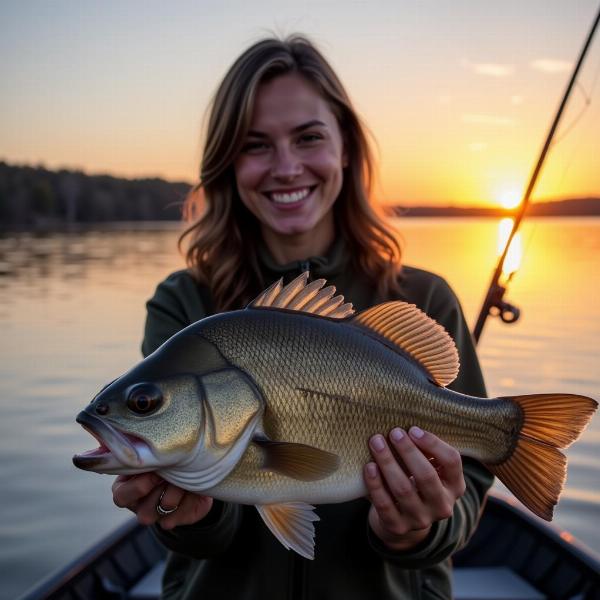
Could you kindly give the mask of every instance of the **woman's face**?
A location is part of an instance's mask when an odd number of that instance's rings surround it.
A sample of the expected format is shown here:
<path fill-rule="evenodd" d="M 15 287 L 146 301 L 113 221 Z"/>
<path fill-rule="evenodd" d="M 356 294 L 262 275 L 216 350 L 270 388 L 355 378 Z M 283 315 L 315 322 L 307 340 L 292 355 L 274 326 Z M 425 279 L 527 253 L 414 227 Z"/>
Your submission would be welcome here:
<path fill-rule="evenodd" d="M 310 84 L 298 74 L 282 75 L 259 86 L 251 125 L 242 149 L 234 164 L 238 191 L 243 203 L 259 219 L 266 242 L 286 243 L 286 236 L 328 236 L 331 243 L 334 233 L 332 208 L 341 190 L 346 159 L 342 137 L 337 120 L 328 104 Z"/>

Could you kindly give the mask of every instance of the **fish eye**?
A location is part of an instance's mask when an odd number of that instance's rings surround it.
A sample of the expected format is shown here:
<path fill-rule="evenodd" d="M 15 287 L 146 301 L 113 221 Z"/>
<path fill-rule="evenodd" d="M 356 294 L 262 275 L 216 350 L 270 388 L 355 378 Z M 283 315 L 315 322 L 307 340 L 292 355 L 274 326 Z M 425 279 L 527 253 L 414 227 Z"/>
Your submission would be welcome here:
<path fill-rule="evenodd" d="M 134 413 L 143 415 L 151 413 L 155 410 L 162 404 L 163 398 L 161 390 L 156 385 L 148 383 L 135 385 L 128 393 L 127 400 L 127 407 Z"/>

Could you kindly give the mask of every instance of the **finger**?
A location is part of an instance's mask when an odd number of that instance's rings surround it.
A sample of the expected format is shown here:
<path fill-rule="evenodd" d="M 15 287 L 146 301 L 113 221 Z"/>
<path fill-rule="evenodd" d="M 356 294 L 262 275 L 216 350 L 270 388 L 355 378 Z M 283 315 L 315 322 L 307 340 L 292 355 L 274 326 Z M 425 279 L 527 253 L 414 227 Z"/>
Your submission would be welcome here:
<path fill-rule="evenodd" d="M 129 481 L 132 477 L 135 477 L 132 475 L 118 475 L 115 479 L 112 484 L 111 489 L 114 495 L 115 490 L 122 486 L 125 482 Z"/>
<path fill-rule="evenodd" d="M 121 492 L 118 491 L 125 483 L 135 477 L 135 475 L 118 475 L 113 482 L 111 489 L 113 496 L 113 503 L 120 508 L 127 508 L 135 513 L 137 509 L 138 502 L 131 503 L 127 506 L 120 506 L 121 502 L 120 496 Z"/>
<path fill-rule="evenodd" d="M 454 447 L 448 444 L 430 432 L 420 430 L 418 427 L 413 427 L 409 432 L 412 440 L 427 456 L 431 456 L 434 459 L 429 461 L 433 468 L 437 468 L 445 486 L 451 489 L 456 498 L 463 495 L 465 491 L 465 483 L 463 474 L 462 461 L 460 454 Z"/>
<path fill-rule="evenodd" d="M 402 519 L 399 513 L 394 500 L 384 484 L 377 463 L 370 462 L 365 465 L 364 472 L 364 479 L 368 492 L 371 503 L 377 512 L 379 518 L 384 527 L 389 531 L 397 535 L 402 535 L 405 531 L 402 526 Z"/>
<path fill-rule="evenodd" d="M 155 487 L 151 492 L 140 501 L 135 512 L 138 520 L 143 525 L 150 525 L 156 523 L 159 519 L 160 515 L 156 512 L 156 507 L 160 499 L 160 497 L 164 489 L 164 483 L 163 485 Z"/>
<path fill-rule="evenodd" d="M 414 488 L 390 447 L 382 435 L 378 434 L 370 438 L 370 443 L 371 453 L 380 470 L 382 478 L 388 486 L 393 497 L 397 499 L 408 497 L 415 494 Z"/>
<path fill-rule="evenodd" d="M 134 476 L 130 476 L 126 479 L 116 479 L 112 486 L 113 496 L 113 500 L 116 506 L 123 508 L 130 508 L 137 504 L 140 500 L 149 494 L 154 489 L 165 483 L 160 477 L 154 473 L 145 473 Z"/>
<path fill-rule="evenodd" d="M 423 431 L 414 427 L 410 431 L 410 435 L 398 428 L 393 429 L 390 433 L 390 440 L 395 450 L 402 459 L 414 480 L 416 488 L 420 496 L 425 499 L 438 498 L 444 493 L 443 485 L 436 470 L 427 457 L 416 444 L 412 440 L 413 435 L 418 435 Z"/>
<path fill-rule="evenodd" d="M 164 481 L 154 472 L 148 472 L 150 473 L 145 473 L 130 475 L 118 475 L 113 482 L 112 487 L 113 492 L 130 482 L 135 481 L 135 486 L 140 486 L 143 488 L 146 484 L 146 482 L 154 482 L 154 486 L 159 484 Z"/>
<path fill-rule="evenodd" d="M 167 516 L 161 518 L 158 522 L 161 528 L 168 530 L 181 525 L 192 525 L 204 518 L 213 506 L 213 499 L 206 496 L 201 496 L 190 492 L 186 492 L 181 500 L 177 511 Z"/>

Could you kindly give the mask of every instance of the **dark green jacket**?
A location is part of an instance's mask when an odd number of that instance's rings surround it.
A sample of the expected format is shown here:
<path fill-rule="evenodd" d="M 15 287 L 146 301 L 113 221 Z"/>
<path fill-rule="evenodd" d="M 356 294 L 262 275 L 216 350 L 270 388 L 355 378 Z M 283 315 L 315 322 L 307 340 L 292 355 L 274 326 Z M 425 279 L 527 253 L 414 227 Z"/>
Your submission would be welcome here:
<path fill-rule="evenodd" d="M 316 558 L 312 562 L 284 549 L 262 522 L 254 507 L 215 502 L 212 510 L 203 520 L 192 526 L 180 527 L 168 532 L 156 526 L 155 531 L 161 542 L 171 550 L 163 583 L 163 599 L 220 598 L 269 600 L 304 599 L 319 600 L 451 598 L 450 579 L 450 556 L 464 545 L 476 526 L 485 495 L 492 482 L 492 476 L 475 461 L 466 458 L 463 462 L 467 492 L 456 504 L 453 517 L 435 524 L 426 540 L 408 552 L 392 552 L 369 530 L 367 519 L 370 503 L 365 499 L 334 505 L 321 505 L 316 509 L 321 519 L 316 526 Z M 402 299 L 415 304 L 444 326 L 457 343 L 461 367 L 460 376 L 449 387 L 475 396 L 486 396 L 485 387 L 470 335 L 457 298 L 442 278 L 422 270 L 404 266 L 401 277 Z M 187 271 L 178 271 L 162 282 L 149 302 L 143 349 L 144 356 L 149 354 L 177 331 L 213 312 L 209 292 L 198 285 Z M 260 256 L 265 280 L 269 283 L 284 275 L 286 282 L 308 268 L 313 278 L 324 277 L 360 310 L 382 301 L 368 282 L 353 273 L 345 257 L 343 245 L 337 242 L 327 257 L 318 257 L 284 266 L 277 266 L 264 250 Z"/>

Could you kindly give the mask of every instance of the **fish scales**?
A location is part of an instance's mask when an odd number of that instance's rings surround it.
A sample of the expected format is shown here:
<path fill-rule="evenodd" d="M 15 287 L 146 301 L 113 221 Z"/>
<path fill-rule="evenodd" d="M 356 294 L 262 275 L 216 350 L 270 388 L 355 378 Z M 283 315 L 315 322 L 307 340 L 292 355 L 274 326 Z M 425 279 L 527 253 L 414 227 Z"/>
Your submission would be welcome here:
<path fill-rule="evenodd" d="M 224 315 L 208 320 L 200 330 L 201 335 L 217 346 L 227 361 L 250 375 L 261 391 L 267 406 L 264 418 L 264 431 L 270 439 L 310 445 L 339 455 L 342 461 L 339 469 L 323 481 L 315 482 L 300 481 L 262 469 L 264 458 L 261 450 L 254 445 L 250 446 L 235 469 L 216 489 L 220 495 L 233 495 L 232 500 L 239 499 L 241 489 L 246 500 L 249 487 L 258 496 L 268 489 L 276 501 L 313 499 L 316 485 L 325 497 L 321 502 L 331 502 L 365 493 L 360 469 L 370 458 L 367 440 L 374 432 L 386 432 L 397 425 L 406 429 L 416 424 L 435 433 L 465 453 L 496 462 L 504 457 L 495 449 L 511 448 L 511 437 L 520 418 L 518 407 L 507 402 L 476 399 L 433 385 L 421 368 L 401 353 L 356 327 L 312 316 L 256 309 Z"/>

